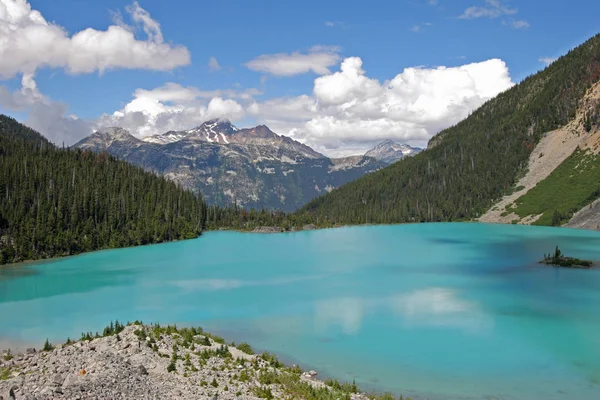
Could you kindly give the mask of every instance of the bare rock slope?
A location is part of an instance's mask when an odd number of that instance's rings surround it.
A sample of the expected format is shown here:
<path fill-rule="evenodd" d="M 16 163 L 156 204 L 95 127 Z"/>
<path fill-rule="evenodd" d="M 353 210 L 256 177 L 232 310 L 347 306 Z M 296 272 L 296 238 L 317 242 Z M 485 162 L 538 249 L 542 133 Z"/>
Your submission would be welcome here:
<path fill-rule="evenodd" d="M 583 229 L 592 230 L 600 230 L 600 198 L 588 206 L 585 207 L 581 210 L 574 214 L 570 221 L 564 227 Z"/>
<path fill-rule="evenodd" d="M 44 352 L 28 349 L 25 353 L 14 355 L 6 350 L 0 358 L 0 398 L 7 399 L 221 399 L 291 398 L 297 395 L 308 399 L 320 392 L 320 398 L 350 398 L 356 400 L 369 399 L 366 395 L 358 393 L 355 385 L 341 385 L 334 382 L 325 383 L 314 378 L 317 372 L 304 373 L 297 367 L 286 367 L 270 354 L 254 355 L 247 344 L 236 347 L 224 345 L 222 339 L 192 328 L 177 329 L 172 327 L 129 325 L 102 337 L 57 346 Z"/>
<path fill-rule="evenodd" d="M 600 81 L 587 92 L 575 117 L 570 123 L 563 127 L 545 134 L 530 156 L 527 172 L 518 182 L 514 192 L 504 197 L 479 218 L 480 222 L 497 223 L 511 223 L 516 220 L 521 224 L 533 224 L 540 216 L 533 216 L 522 218 L 512 212 L 507 212 L 514 204 L 514 202 L 546 178 L 578 148 L 591 150 L 597 154 L 600 150 L 600 130 L 596 129 L 589 132 L 585 129 L 585 117 L 588 109 L 597 105 L 600 101 Z M 588 214 L 580 215 L 580 224 Z"/>

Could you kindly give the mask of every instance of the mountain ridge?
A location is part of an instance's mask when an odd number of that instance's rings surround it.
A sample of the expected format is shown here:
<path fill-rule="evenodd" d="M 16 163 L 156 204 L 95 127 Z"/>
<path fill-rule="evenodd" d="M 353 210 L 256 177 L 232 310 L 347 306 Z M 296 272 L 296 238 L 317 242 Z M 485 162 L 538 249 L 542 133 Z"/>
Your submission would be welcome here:
<path fill-rule="evenodd" d="M 102 129 L 76 143 L 74 147 L 100 152 L 104 150 L 121 159 L 162 175 L 184 187 L 202 194 L 209 204 L 220 205 L 236 204 L 248 208 L 259 208 L 280 209 L 288 212 L 299 208 L 312 198 L 368 173 L 375 171 L 405 156 L 401 151 L 381 159 L 364 155 L 336 158 L 330 158 L 287 136 L 277 134 L 264 125 L 240 129 L 225 120 L 209 120 L 194 128 L 183 131 L 172 131 L 139 139 L 122 129 L 114 127 Z"/>

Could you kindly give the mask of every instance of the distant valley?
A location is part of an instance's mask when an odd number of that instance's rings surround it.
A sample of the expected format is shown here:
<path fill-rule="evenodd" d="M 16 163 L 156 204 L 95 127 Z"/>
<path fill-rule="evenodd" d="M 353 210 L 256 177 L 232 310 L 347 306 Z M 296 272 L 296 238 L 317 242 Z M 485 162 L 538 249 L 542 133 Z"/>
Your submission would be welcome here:
<path fill-rule="evenodd" d="M 362 155 L 339 158 L 330 158 L 291 138 L 275 133 L 263 125 L 247 129 L 239 129 L 226 120 L 210 120 L 192 129 L 184 131 L 172 131 L 139 139 L 123 129 L 116 127 L 100 130 L 78 142 L 74 147 L 99 152 L 105 151 L 121 159 L 162 175 L 184 187 L 200 193 L 209 204 L 223 205 L 234 204 L 248 208 L 280 209 L 287 212 L 295 210 L 314 198 L 346 183 L 391 164 L 405 157 L 417 154 L 421 149 L 387 140 Z"/>

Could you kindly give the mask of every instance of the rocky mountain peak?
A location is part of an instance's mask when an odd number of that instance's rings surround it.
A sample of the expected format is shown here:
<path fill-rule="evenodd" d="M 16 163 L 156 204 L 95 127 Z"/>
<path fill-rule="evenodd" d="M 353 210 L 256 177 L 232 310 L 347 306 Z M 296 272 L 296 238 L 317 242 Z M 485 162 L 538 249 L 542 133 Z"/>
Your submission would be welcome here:
<path fill-rule="evenodd" d="M 278 137 L 279 136 L 272 131 L 265 125 L 259 125 L 255 127 L 250 129 L 244 130 L 248 134 L 253 136 L 254 137 L 259 138 L 270 139 Z"/>
<path fill-rule="evenodd" d="M 213 119 L 208 121 L 207 121 L 196 127 L 185 131 L 171 131 L 161 134 L 154 135 L 146 137 L 143 140 L 150 143 L 165 144 L 176 142 L 185 139 L 196 140 L 219 144 L 229 144 L 230 141 L 228 137 L 239 131 L 229 120 L 223 119 Z"/>
<path fill-rule="evenodd" d="M 392 163 L 401 159 L 407 156 L 411 156 L 416 154 L 422 150 L 421 148 L 417 148 L 406 144 L 398 143 L 388 139 L 380 143 L 365 153 L 365 156 L 375 158 L 376 160 L 383 161 L 387 163 Z"/>
<path fill-rule="evenodd" d="M 105 150 L 113 144 L 113 142 L 125 142 L 134 144 L 140 140 L 131 135 L 129 131 L 120 127 L 106 127 L 98 130 L 88 137 L 75 144 L 73 147 L 88 148 L 100 149 Z"/>
<path fill-rule="evenodd" d="M 93 133 L 100 136 L 112 137 L 117 138 L 124 138 L 133 137 L 126 129 L 119 127 L 114 126 L 116 127 L 108 127 L 97 130 L 97 131 Z"/>
<path fill-rule="evenodd" d="M 212 130 L 223 133 L 227 135 L 233 134 L 235 132 L 240 130 L 232 124 L 229 120 L 225 119 L 212 119 L 205 122 L 195 129 Z"/>

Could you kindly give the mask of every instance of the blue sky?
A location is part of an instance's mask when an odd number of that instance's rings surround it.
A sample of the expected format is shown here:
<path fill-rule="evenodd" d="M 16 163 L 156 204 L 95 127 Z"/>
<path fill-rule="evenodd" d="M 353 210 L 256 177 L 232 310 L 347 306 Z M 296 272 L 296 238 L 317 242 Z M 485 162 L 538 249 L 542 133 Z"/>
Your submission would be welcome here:
<path fill-rule="evenodd" d="M 600 2 L 585 0 L 557 1 L 492 0 L 320 1 L 141 1 L 33 0 L 0 0 L 0 59 L 0 112 L 12 115 L 57 141 L 73 142 L 105 125 L 120 124 L 139 136 L 192 127 L 211 117 L 228 118 L 240 126 L 264 122 L 278 133 L 290 135 L 326 153 L 337 155 L 360 153 L 374 143 L 389 138 L 422 146 L 438 130 L 455 123 L 490 97 L 544 67 L 547 63 L 600 31 Z M 117 42 L 113 50 L 110 40 L 96 43 L 90 34 L 82 44 L 91 57 L 85 61 L 78 60 L 74 36 L 91 28 L 102 36 L 110 26 L 131 32 L 148 53 L 124 61 Z M 21 11 L 31 14 L 38 11 L 57 37 L 33 51 L 31 46 L 13 44 L 27 36 L 27 25 L 38 23 L 37 16 L 24 18 Z M 397 76 L 409 67 L 417 67 L 416 74 Z M 105 55 L 113 60 L 100 72 Z M 346 72 L 339 74 L 341 64 L 348 59 Z M 476 68 L 460 68 L 473 63 L 485 63 Z M 151 50 L 156 42 L 163 46 L 162 51 Z M 217 60 L 209 67 L 210 58 Z"/>

